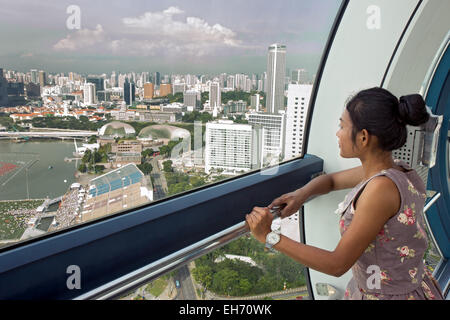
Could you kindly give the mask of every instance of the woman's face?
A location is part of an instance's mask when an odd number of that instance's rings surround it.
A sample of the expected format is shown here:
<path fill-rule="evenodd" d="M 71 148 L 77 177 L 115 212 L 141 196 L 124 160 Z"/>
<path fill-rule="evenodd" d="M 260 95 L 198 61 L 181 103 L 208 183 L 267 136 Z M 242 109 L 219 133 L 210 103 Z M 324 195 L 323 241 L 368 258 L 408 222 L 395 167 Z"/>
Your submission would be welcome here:
<path fill-rule="evenodd" d="M 344 110 L 339 121 L 339 130 L 335 133 L 338 138 L 338 142 L 340 150 L 340 155 L 344 158 L 352 158 L 356 157 L 355 151 L 353 145 L 354 145 L 351 137 L 352 131 L 352 124 L 351 119 L 347 110 Z"/>

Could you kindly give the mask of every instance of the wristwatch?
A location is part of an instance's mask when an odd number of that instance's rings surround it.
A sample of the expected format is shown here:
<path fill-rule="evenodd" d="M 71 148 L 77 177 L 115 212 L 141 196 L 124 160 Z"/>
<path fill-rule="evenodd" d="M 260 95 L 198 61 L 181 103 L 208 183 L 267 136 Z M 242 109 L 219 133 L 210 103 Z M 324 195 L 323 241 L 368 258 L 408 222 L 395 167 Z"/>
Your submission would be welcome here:
<path fill-rule="evenodd" d="M 268 233 L 266 237 L 266 239 L 265 248 L 269 250 L 274 251 L 273 246 L 277 244 L 280 240 L 281 238 L 280 234 L 272 231 L 273 232 Z"/>
<path fill-rule="evenodd" d="M 279 218 L 275 219 L 273 219 L 271 226 L 271 231 L 278 234 L 281 234 L 281 219 Z"/>

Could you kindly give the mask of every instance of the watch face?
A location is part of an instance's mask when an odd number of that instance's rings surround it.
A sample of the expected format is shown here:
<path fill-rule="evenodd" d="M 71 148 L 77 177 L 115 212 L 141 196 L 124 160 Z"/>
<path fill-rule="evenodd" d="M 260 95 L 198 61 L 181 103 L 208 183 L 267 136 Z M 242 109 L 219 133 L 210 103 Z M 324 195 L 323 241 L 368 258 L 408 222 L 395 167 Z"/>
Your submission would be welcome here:
<path fill-rule="evenodd" d="M 269 244 L 273 245 L 279 242 L 280 238 L 280 235 L 279 234 L 273 233 L 272 232 L 268 234 L 267 239 L 266 239 Z"/>

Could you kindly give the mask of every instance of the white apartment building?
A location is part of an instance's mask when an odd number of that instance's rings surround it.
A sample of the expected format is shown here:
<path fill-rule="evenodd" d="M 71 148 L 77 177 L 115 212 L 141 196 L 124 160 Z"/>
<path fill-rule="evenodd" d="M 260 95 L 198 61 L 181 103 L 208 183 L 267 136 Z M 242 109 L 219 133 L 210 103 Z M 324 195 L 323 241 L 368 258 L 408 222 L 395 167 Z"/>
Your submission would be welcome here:
<path fill-rule="evenodd" d="M 286 115 L 283 113 L 276 114 L 258 113 L 250 113 L 248 117 L 248 123 L 254 126 L 261 126 L 262 145 L 260 157 L 260 162 L 264 168 L 269 165 L 274 165 L 278 163 L 282 160 L 284 153 L 284 143 L 286 124 Z"/>
<path fill-rule="evenodd" d="M 83 91 L 84 99 L 84 104 L 87 105 L 92 105 L 96 103 L 96 89 L 95 84 L 91 83 L 86 83 L 85 82 Z"/>
<path fill-rule="evenodd" d="M 206 126 L 205 166 L 205 171 L 208 175 L 212 169 L 221 169 L 227 172 L 231 172 L 236 173 L 249 171 L 260 167 L 258 156 L 260 152 L 261 139 L 258 135 L 258 130 L 253 130 L 253 126 L 248 124 L 236 124 L 231 121 L 223 120 L 207 123 Z"/>
<path fill-rule="evenodd" d="M 302 153 L 302 147 L 304 140 L 306 118 L 308 111 L 311 93 L 313 86 L 308 84 L 289 84 L 288 89 L 288 95 L 286 125 L 286 139 L 284 156 L 284 160 L 288 160 L 298 156 Z"/>

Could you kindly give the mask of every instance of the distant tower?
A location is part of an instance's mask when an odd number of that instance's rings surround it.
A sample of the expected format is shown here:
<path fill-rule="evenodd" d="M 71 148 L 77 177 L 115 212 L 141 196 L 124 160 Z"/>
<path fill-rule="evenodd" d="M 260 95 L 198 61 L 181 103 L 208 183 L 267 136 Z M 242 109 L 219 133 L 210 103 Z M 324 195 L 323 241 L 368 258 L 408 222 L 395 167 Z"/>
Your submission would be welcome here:
<path fill-rule="evenodd" d="M 221 106 L 221 95 L 220 84 L 217 82 L 211 82 L 209 89 L 209 104 L 211 109 L 214 110 L 214 108 L 220 108 Z"/>
<path fill-rule="evenodd" d="M 286 62 L 286 46 L 279 44 L 274 44 L 269 47 L 267 70 L 267 81 L 266 104 L 266 113 L 277 114 L 279 110 L 284 110 L 284 92 L 285 84 Z"/>
<path fill-rule="evenodd" d="M 42 87 L 46 86 L 47 82 L 46 72 L 41 70 L 40 72 L 39 70 L 39 83 L 41 87 Z"/>
<path fill-rule="evenodd" d="M 124 88 L 124 100 L 127 106 L 132 105 L 135 100 L 135 84 L 131 82 L 128 82 L 128 78 L 125 79 Z"/>
<path fill-rule="evenodd" d="M 86 83 L 85 82 L 83 91 L 84 99 L 84 104 L 90 105 L 95 104 L 96 90 L 95 84 L 91 83 Z"/>
<path fill-rule="evenodd" d="M 30 71 L 31 75 L 31 82 L 35 84 L 39 84 L 39 76 L 38 71 L 39 70 L 33 69 Z"/>

